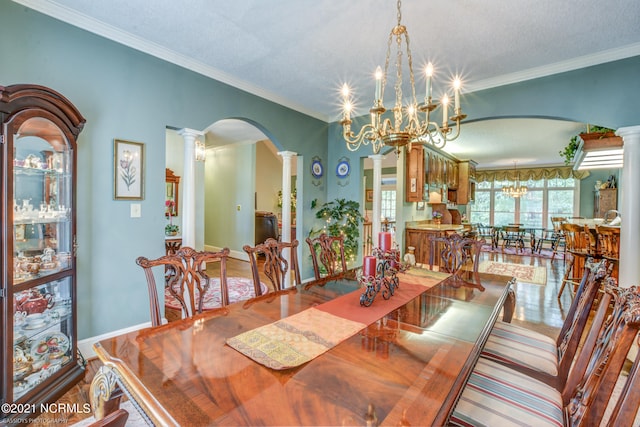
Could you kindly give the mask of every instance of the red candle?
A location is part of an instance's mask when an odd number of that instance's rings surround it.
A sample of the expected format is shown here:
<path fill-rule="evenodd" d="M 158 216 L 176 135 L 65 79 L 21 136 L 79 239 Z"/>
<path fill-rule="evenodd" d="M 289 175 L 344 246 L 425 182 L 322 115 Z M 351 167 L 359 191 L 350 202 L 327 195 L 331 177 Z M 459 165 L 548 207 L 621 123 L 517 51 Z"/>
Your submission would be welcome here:
<path fill-rule="evenodd" d="M 391 233 L 389 232 L 380 232 L 379 235 L 379 248 L 383 251 L 387 251 L 392 249 L 391 246 Z"/>
<path fill-rule="evenodd" d="M 376 274 L 376 261 L 377 263 L 376 257 L 372 256 L 365 256 L 363 260 L 363 276 L 375 276 Z"/>

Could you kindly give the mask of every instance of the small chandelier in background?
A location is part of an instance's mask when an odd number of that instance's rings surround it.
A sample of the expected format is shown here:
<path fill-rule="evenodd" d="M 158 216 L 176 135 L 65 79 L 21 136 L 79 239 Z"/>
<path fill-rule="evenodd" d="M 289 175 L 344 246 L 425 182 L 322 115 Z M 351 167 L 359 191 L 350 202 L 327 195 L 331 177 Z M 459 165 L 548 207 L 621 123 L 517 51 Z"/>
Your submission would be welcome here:
<path fill-rule="evenodd" d="M 378 67 L 375 74 L 376 84 L 374 104 L 370 111 L 371 123 L 363 126 L 356 136 L 351 129 L 351 112 L 353 105 L 347 84 L 342 87 L 343 107 L 343 118 L 340 122 L 343 127 L 343 135 L 349 150 L 355 151 L 362 145 L 371 144 L 376 155 L 384 145 L 396 147 L 396 151 L 409 143 L 430 144 L 442 149 L 448 141 L 456 140 L 460 133 L 460 122 L 467 116 L 461 112 L 460 101 L 460 79 L 456 77 L 454 81 L 454 101 L 453 116 L 449 118 L 449 98 L 445 94 L 442 100 L 442 124 L 438 125 L 429 115 L 439 106 L 432 99 L 432 87 L 433 67 L 430 62 L 426 68 L 426 87 L 424 103 L 417 104 L 411 51 L 408 32 L 405 26 L 401 24 L 401 0 L 397 0 L 397 24 L 389 35 L 384 72 Z M 396 42 L 396 61 L 395 104 L 392 110 L 394 120 L 382 117 L 386 110 L 383 105 L 384 89 L 386 85 L 392 44 L 394 37 Z M 402 45 L 403 35 L 405 41 L 411 92 L 407 106 L 403 106 L 402 81 Z M 457 129 L 453 132 L 452 125 Z"/>
<path fill-rule="evenodd" d="M 519 174 L 517 171 L 517 162 L 514 162 L 514 169 L 516 177 L 515 186 L 511 186 L 503 187 L 502 190 L 503 194 L 511 197 L 518 198 L 522 197 L 526 195 L 528 190 L 527 186 L 521 185 L 520 183 Z"/>
<path fill-rule="evenodd" d="M 201 140 L 196 140 L 195 143 L 195 160 L 198 161 L 204 162 L 206 158 L 206 150 L 205 143 L 200 141 Z"/>

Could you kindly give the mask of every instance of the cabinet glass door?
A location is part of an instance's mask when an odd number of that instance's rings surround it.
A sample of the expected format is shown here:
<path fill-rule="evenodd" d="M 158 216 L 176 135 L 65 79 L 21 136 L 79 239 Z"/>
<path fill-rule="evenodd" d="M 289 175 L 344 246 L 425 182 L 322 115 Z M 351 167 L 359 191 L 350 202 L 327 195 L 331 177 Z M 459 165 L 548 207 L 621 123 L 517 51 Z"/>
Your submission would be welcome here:
<path fill-rule="evenodd" d="M 73 326 L 71 284 L 71 277 L 56 280 L 14 294 L 13 361 L 13 395 L 14 401 L 19 399 L 45 381 L 63 367 L 73 361 L 72 353 L 73 349 Z"/>
<path fill-rule="evenodd" d="M 71 235 L 71 182 L 70 151 L 64 135 L 54 124 L 43 118 L 34 118 L 26 121 L 14 137 L 13 182 L 13 217 L 14 243 L 13 247 L 14 265 L 13 271 L 15 284 L 53 274 L 70 267 L 72 246 Z"/>
<path fill-rule="evenodd" d="M 10 167 L 13 171 L 13 183 L 8 218 L 13 230 L 13 236 L 11 249 L 13 255 L 12 282 L 13 311 L 12 315 L 13 349 L 13 400 L 17 401 L 36 389 L 70 363 L 74 362 L 73 288 L 72 165 L 72 153 L 65 134 L 52 122 L 40 116 L 25 120 L 13 136 L 13 163 Z"/>

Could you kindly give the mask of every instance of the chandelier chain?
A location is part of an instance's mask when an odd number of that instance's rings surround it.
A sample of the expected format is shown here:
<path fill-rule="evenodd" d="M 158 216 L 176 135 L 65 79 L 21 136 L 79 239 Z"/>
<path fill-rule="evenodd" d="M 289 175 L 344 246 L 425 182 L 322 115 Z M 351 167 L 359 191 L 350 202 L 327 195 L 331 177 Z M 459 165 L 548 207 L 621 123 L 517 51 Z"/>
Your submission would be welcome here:
<path fill-rule="evenodd" d="M 397 0 L 397 25 L 393 27 L 388 37 L 384 68 L 384 72 L 378 67 L 376 71 L 376 94 L 370 113 L 370 124 L 363 125 L 357 135 L 351 130 L 351 109 L 353 104 L 347 84 L 343 85 L 344 114 L 341 123 L 343 127 L 343 136 L 349 150 L 354 151 L 362 145 L 372 144 L 374 154 L 378 154 L 383 146 L 395 147 L 398 154 L 401 147 L 413 143 L 443 148 L 447 142 L 457 139 L 460 134 L 460 122 L 466 118 L 459 106 L 460 82 L 457 76 L 454 83 L 455 103 L 453 116 L 449 115 L 448 95 L 443 96 L 441 105 L 433 103 L 431 91 L 433 67 L 429 62 L 426 72 L 426 91 L 424 103 L 418 104 L 416 95 L 412 53 L 410 46 L 410 39 L 407 28 L 402 24 L 401 0 Z M 383 100 L 391 61 L 391 50 L 395 37 L 396 48 L 395 63 L 396 68 L 394 88 L 395 104 L 390 112 L 391 117 L 383 118 L 386 111 Z M 403 65 L 404 53 L 402 49 L 404 36 L 410 87 L 408 105 L 404 106 L 403 87 Z M 442 126 L 429 117 L 431 112 L 440 106 L 442 113 Z M 455 131 L 450 125 L 450 120 L 455 127 Z"/>

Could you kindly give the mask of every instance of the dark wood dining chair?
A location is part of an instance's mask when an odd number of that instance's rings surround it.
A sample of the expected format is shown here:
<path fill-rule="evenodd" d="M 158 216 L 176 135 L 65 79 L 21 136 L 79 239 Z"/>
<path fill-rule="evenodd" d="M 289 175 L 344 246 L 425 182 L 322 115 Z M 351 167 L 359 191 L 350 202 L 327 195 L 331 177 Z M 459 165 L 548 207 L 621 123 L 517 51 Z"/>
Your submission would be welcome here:
<path fill-rule="evenodd" d="M 515 225 L 508 225 L 503 227 L 502 232 L 502 250 L 511 246 L 513 246 L 516 250 L 516 252 L 523 252 L 525 244 L 524 243 L 525 234 L 525 230 L 519 226 Z"/>
<path fill-rule="evenodd" d="M 599 291 L 610 274 L 611 270 L 611 263 L 605 260 L 596 261 L 589 259 L 585 265 L 583 277 L 556 340 L 542 333 L 509 323 L 501 322 L 496 322 L 480 356 L 497 362 L 542 381 L 560 390 L 562 389 L 584 333 L 590 321 L 590 314 Z M 583 346 L 583 351 L 589 351 L 588 347 Z"/>
<path fill-rule="evenodd" d="M 478 232 L 476 237 L 479 241 L 483 239 L 486 241 L 490 241 L 493 250 L 497 248 L 497 240 L 496 231 L 493 226 L 478 224 L 473 227 Z"/>
<path fill-rule="evenodd" d="M 440 237 L 431 237 L 428 239 L 429 251 L 429 258 L 426 267 L 431 270 L 435 270 L 450 273 L 459 278 L 466 272 L 473 274 L 478 273 L 479 259 L 482 247 L 487 242 L 483 239 L 479 240 L 464 237 L 456 233 Z"/>
<path fill-rule="evenodd" d="M 563 390 L 559 391 L 543 382 L 490 360 L 480 358 L 468 380 L 450 420 L 450 424 L 455 426 L 508 425 L 562 426 L 596 426 L 600 425 L 626 360 L 629 350 L 637 337 L 640 326 L 640 293 L 639 287 L 623 288 L 616 287 L 614 278 L 609 278 L 605 287 L 605 294 L 596 314 L 596 318 L 606 318 L 601 327 L 592 327 L 587 340 L 595 343 L 591 352 L 581 351 L 575 361 Z M 640 357 L 637 357 L 606 426 L 632 426 L 640 401 L 638 390 L 631 386 L 638 383 L 638 365 Z M 611 313 L 607 315 L 611 302 L 613 306 Z"/>
<path fill-rule="evenodd" d="M 262 290 L 260 289 L 261 269 L 259 265 L 262 264 L 262 272 L 266 278 L 270 281 L 272 289 L 276 291 L 282 290 L 286 288 L 286 278 L 287 274 L 291 274 L 296 285 L 301 283 L 299 267 L 297 256 L 298 241 L 294 240 L 291 242 L 280 242 L 269 237 L 263 244 L 259 244 L 253 247 L 247 245 L 243 246 L 243 250 L 248 254 L 252 272 L 256 295 L 262 295 Z M 290 260 L 290 265 L 285 252 L 289 252 Z M 264 256 L 264 261 L 258 259 L 259 254 Z"/>
<path fill-rule="evenodd" d="M 343 277 L 348 274 L 348 271 L 344 247 L 344 236 L 330 236 L 322 232 L 320 235 L 314 238 L 307 238 L 306 241 L 309 247 L 314 271 L 315 280 L 326 279 L 338 279 Z"/>
<path fill-rule="evenodd" d="M 178 302 L 181 312 L 180 317 L 191 317 L 196 314 L 201 313 L 206 309 L 212 309 L 229 304 L 229 293 L 227 283 L 226 261 L 230 250 L 225 248 L 218 252 L 197 251 L 189 247 L 182 247 L 174 254 L 166 255 L 151 261 L 145 257 L 138 257 L 135 262 L 143 268 L 147 282 L 150 301 L 151 320 L 154 327 L 161 324 L 160 304 L 158 296 L 154 273 L 154 267 L 163 267 L 165 282 L 163 300 L 170 298 Z M 207 263 L 220 263 L 220 276 L 217 282 L 219 303 L 206 305 L 210 302 L 210 298 L 204 299 L 209 295 L 208 291 L 213 282 L 206 273 Z"/>
<path fill-rule="evenodd" d="M 549 249 L 553 252 L 551 260 L 554 261 L 556 253 L 556 247 L 559 241 L 559 235 L 552 229 L 542 229 L 540 235 L 536 239 L 536 245 L 534 251 L 539 254 L 540 254 L 545 244 L 549 244 Z"/>

